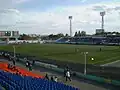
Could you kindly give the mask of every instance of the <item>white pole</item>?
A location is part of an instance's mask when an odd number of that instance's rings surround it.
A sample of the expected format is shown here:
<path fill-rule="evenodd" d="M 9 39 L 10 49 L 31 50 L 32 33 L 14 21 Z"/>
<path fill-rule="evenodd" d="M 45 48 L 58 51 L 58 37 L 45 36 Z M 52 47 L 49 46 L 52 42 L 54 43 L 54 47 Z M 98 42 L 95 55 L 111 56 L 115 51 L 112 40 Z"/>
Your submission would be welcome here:
<path fill-rule="evenodd" d="M 104 16 L 102 16 L 102 23 L 101 28 L 104 29 Z"/>
<path fill-rule="evenodd" d="M 70 37 L 72 37 L 72 16 L 69 16 L 70 24 Z"/>
<path fill-rule="evenodd" d="M 86 52 L 84 52 L 85 58 L 85 64 L 84 71 L 84 75 L 86 75 Z"/>
<path fill-rule="evenodd" d="M 32 35 L 32 45 L 33 43 L 33 33 Z"/>
<path fill-rule="evenodd" d="M 72 38 L 72 22 L 70 18 L 70 35 Z"/>
<path fill-rule="evenodd" d="M 15 53 L 15 46 L 13 46 L 14 52 L 14 62 L 15 60 L 15 56 L 16 58 Z"/>

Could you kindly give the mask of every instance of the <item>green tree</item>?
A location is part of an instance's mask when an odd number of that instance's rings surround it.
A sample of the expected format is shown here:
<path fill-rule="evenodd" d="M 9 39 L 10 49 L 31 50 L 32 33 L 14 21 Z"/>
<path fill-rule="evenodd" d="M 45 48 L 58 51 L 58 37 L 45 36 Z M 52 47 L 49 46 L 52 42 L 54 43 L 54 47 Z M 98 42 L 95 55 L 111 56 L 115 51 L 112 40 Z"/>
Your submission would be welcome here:
<path fill-rule="evenodd" d="M 58 36 L 56 37 L 61 38 L 59 37 L 64 37 L 64 34 L 60 33 L 56 35 Z"/>
<path fill-rule="evenodd" d="M 74 37 L 77 37 L 78 35 L 78 33 L 76 31 Z"/>
<path fill-rule="evenodd" d="M 66 34 L 65 37 L 68 37 L 70 35 Z"/>
<path fill-rule="evenodd" d="M 52 34 L 51 33 L 48 37 L 50 38 L 48 39 L 52 39 L 54 35 Z"/>
<path fill-rule="evenodd" d="M 31 37 L 26 34 L 21 34 L 23 35 L 20 35 L 19 39 L 22 40 L 31 40 L 33 38 Z"/>
<path fill-rule="evenodd" d="M 81 31 L 81 36 L 86 36 L 86 32 L 85 31 Z"/>
<path fill-rule="evenodd" d="M 79 30 L 78 32 L 78 36 L 81 36 L 81 32 Z"/>

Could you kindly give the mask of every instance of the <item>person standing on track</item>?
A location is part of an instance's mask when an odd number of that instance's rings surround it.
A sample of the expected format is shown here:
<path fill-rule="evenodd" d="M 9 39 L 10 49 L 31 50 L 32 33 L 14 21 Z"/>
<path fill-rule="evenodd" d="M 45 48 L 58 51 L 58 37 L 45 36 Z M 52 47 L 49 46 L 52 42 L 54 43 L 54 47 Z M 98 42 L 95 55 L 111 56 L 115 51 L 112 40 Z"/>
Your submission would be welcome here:
<path fill-rule="evenodd" d="M 54 81 L 57 82 L 58 78 L 57 80 L 57 76 L 56 75 Z"/>
<path fill-rule="evenodd" d="M 29 67 L 29 71 L 32 71 L 32 64 L 30 63 Z"/>
<path fill-rule="evenodd" d="M 54 81 L 54 77 L 52 75 L 51 77 L 51 81 Z"/>
<path fill-rule="evenodd" d="M 66 72 L 70 70 L 69 69 L 68 64 L 64 70 L 64 77 L 66 77 Z"/>
<path fill-rule="evenodd" d="M 15 58 L 13 61 L 13 65 L 15 65 L 16 61 L 15 63 Z"/>
<path fill-rule="evenodd" d="M 47 73 L 46 72 L 45 79 L 49 80 L 49 77 Z"/>
<path fill-rule="evenodd" d="M 29 62 L 27 60 L 26 62 L 26 67 L 28 67 L 29 66 Z"/>
<path fill-rule="evenodd" d="M 71 80 L 70 71 L 67 70 L 66 75 L 66 81 L 68 81 L 68 78 L 70 82 Z"/>
<path fill-rule="evenodd" d="M 35 64 L 35 60 L 33 60 L 32 63 L 33 66 Z"/>

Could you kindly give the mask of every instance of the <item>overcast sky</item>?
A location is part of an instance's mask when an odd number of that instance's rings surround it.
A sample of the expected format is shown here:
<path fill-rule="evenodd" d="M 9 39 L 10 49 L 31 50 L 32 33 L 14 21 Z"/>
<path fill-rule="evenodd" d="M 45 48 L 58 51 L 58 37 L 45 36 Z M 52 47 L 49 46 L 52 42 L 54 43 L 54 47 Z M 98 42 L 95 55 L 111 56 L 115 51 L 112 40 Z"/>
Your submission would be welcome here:
<path fill-rule="evenodd" d="M 0 30 L 19 30 L 21 34 L 22 33 L 26 33 L 30 34 L 34 33 L 39 34 L 46 34 L 55 33 L 53 34 L 60 33 L 69 33 L 69 23 L 68 16 L 71 15 L 73 16 L 72 23 L 73 28 L 72 26 L 73 33 L 76 31 L 81 30 L 79 31 L 83 30 L 90 34 L 95 33 L 95 29 L 97 28 L 101 28 L 101 18 L 99 14 L 100 11 L 104 11 L 106 12 L 105 19 L 105 30 L 108 31 L 120 31 L 120 0 L 0 0 Z"/>

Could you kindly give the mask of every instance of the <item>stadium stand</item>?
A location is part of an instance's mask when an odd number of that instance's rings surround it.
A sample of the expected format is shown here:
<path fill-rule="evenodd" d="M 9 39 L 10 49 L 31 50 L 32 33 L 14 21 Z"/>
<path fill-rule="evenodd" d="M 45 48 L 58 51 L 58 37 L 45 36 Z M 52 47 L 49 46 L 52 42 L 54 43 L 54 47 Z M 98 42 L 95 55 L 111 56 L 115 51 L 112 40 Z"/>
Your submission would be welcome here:
<path fill-rule="evenodd" d="M 120 37 L 116 36 L 112 36 L 102 37 L 88 36 L 84 37 L 64 37 L 57 40 L 56 39 L 56 43 L 64 43 L 68 44 L 66 43 L 79 44 L 99 44 L 112 45 L 119 45 L 120 39 Z"/>
<path fill-rule="evenodd" d="M 6 90 L 78 90 L 78 89 L 71 86 L 65 85 L 61 83 L 49 81 L 44 79 L 33 78 L 29 76 L 22 76 L 13 74 L 8 72 L 3 72 L 5 71 L 0 70 L 0 81 L 1 87 L 2 85 L 5 89 Z"/>
<path fill-rule="evenodd" d="M 65 37 L 67 38 L 61 38 L 57 40 L 56 39 L 56 43 L 65 43 L 69 42 L 69 38 Z"/>
<path fill-rule="evenodd" d="M 4 87 L 2 87 L 1 83 L 0 85 L 0 90 L 5 90 Z"/>

